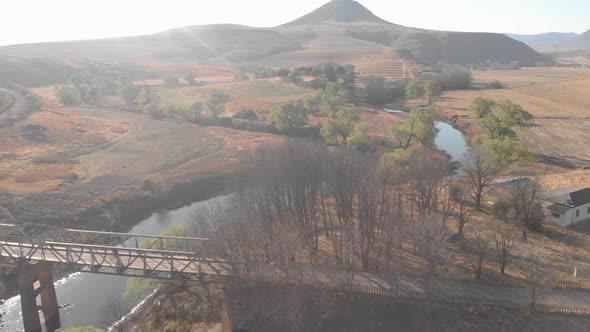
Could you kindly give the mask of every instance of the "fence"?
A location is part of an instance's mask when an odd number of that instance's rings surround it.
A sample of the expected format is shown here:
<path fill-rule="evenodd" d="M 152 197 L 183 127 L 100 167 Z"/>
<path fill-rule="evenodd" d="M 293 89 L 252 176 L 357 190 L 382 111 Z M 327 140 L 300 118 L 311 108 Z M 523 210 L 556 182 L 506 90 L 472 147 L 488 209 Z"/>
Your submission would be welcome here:
<path fill-rule="evenodd" d="M 439 297 L 435 296 L 428 299 L 426 295 L 422 292 L 406 290 L 392 287 L 387 288 L 369 284 L 361 284 L 349 282 L 336 282 L 328 280 L 322 280 L 307 278 L 289 278 L 283 275 L 264 273 L 242 275 L 242 279 L 248 283 L 262 283 L 266 285 L 302 287 L 326 290 L 378 295 L 411 300 L 425 301 L 429 300 L 432 303 L 447 305 L 474 306 L 490 310 L 503 310 L 523 313 L 527 313 L 533 311 L 538 313 L 559 314 L 582 316 L 590 316 L 590 308 L 567 307 L 563 306 L 542 304 L 536 304 L 531 309 L 531 304 L 525 303 L 512 303 L 489 299 L 481 299 L 459 296 L 449 296 Z"/>
<path fill-rule="evenodd" d="M 498 273 L 486 271 L 483 270 L 479 280 L 490 282 L 499 283 L 510 286 L 516 286 L 525 287 L 531 283 L 526 279 Z M 551 279 L 544 282 L 543 287 L 549 288 L 570 289 L 580 289 L 585 288 L 582 281 L 555 280 Z M 451 272 L 445 271 L 439 273 L 440 277 L 450 280 L 477 280 L 474 273 Z M 387 270 L 391 271 L 395 271 L 399 273 L 416 274 L 420 274 L 422 271 L 418 268 L 405 265 L 398 265 Z M 308 256 L 296 255 L 296 262 L 299 264 L 311 264 L 315 263 Z"/>

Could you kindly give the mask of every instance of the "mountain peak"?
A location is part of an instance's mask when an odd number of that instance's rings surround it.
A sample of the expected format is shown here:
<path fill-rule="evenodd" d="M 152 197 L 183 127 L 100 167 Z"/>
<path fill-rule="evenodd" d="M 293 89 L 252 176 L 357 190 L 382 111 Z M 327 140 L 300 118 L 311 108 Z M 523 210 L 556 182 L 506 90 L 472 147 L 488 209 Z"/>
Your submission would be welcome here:
<path fill-rule="evenodd" d="M 319 24 L 329 22 L 351 23 L 356 22 L 368 22 L 384 24 L 392 24 L 375 15 L 365 7 L 356 1 L 352 0 L 332 0 L 316 10 L 300 18 L 286 24 L 287 25 L 308 25 Z"/>

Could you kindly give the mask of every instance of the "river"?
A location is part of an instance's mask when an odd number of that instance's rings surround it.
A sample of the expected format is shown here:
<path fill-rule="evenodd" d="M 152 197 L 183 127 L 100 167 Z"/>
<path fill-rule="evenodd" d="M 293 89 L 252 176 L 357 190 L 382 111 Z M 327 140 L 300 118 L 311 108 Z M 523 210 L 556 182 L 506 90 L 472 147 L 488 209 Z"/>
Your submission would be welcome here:
<path fill-rule="evenodd" d="M 119 306 L 124 314 L 129 312 L 141 301 L 134 299 L 127 298 L 122 295 L 126 288 L 128 277 L 120 276 L 112 276 L 82 273 L 77 273 L 55 283 L 59 304 L 65 307 L 60 310 L 60 316 L 62 328 L 80 327 L 90 325 L 105 328 L 111 325 L 115 319 L 108 312 L 107 307 L 115 305 Z M 162 233 L 171 227 L 185 225 L 191 222 L 194 212 L 201 208 L 218 202 L 223 197 L 219 197 L 206 201 L 198 202 L 178 209 L 155 214 L 139 223 L 130 231 L 131 233 L 152 234 L 156 235 Z M 453 162 L 460 163 L 467 151 L 467 143 L 463 133 L 444 122 L 435 122 L 438 132 L 435 142 L 437 148 L 446 152 L 451 156 Z M 0 324 L 0 332 L 11 332 L 18 331 L 23 329 L 20 307 L 20 300 L 18 296 L 8 300 L 0 306 L 0 311 L 3 315 Z"/>
<path fill-rule="evenodd" d="M 435 144 L 438 149 L 444 151 L 450 155 L 452 162 L 459 163 L 463 160 L 467 151 L 468 147 L 467 142 L 463 133 L 447 123 L 438 121 L 434 123 L 438 131 L 437 136 L 435 140 Z"/>
<path fill-rule="evenodd" d="M 126 289 L 128 277 L 82 273 L 77 273 L 55 283 L 59 304 L 64 307 L 60 310 L 61 328 L 67 328 L 89 326 L 108 328 L 115 320 L 109 307 L 119 306 L 123 315 L 129 312 L 141 301 L 128 298 L 122 295 Z M 159 235 L 171 227 L 189 224 L 193 218 L 193 213 L 199 209 L 218 202 L 224 197 L 219 197 L 210 200 L 199 202 L 174 210 L 155 214 L 136 225 L 130 232 L 134 233 Z M 0 323 L 0 332 L 13 332 L 23 330 L 23 326 L 20 309 L 20 298 L 16 296 L 7 300 L 4 304 L 0 304 L 0 312 L 2 316 Z"/>

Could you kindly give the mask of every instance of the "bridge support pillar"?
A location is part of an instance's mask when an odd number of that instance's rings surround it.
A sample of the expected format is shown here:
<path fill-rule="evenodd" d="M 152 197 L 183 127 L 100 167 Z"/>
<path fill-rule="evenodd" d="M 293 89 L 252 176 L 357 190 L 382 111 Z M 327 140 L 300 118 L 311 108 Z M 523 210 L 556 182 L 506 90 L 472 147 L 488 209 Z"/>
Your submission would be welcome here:
<path fill-rule="evenodd" d="M 21 267 L 19 273 L 18 283 L 21 300 L 21 305 L 23 321 L 25 332 L 41 332 L 42 328 L 37 303 L 37 296 L 40 296 L 41 302 L 41 308 L 45 321 L 45 325 L 48 331 L 54 331 L 60 327 L 59 308 L 55 289 L 53 283 L 53 279 L 51 271 L 51 264 L 44 262 L 33 263 Z"/>

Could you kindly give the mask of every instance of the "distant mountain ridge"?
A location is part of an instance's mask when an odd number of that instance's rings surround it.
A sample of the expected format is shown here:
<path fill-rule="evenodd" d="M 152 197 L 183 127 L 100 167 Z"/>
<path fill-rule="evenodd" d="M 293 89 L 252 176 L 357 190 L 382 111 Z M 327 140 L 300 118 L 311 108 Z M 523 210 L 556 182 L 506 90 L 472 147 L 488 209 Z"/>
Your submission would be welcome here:
<path fill-rule="evenodd" d="M 519 41 L 523 42 L 532 47 L 539 46 L 546 46 L 575 39 L 581 35 L 573 33 L 547 32 L 549 33 L 534 34 L 530 35 L 524 34 L 513 34 L 507 33 L 506 35 L 511 38 Z"/>
<path fill-rule="evenodd" d="M 255 65 L 287 66 L 292 65 L 307 65 L 329 61 L 353 63 L 375 56 L 402 49 L 424 63 L 435 64 L 440 62 L 463 65 L 478 64 L 490 61 L 504 63 L 517 61 L 524 65 L 534 65 L 548 63 L 548 59 L 526 45 L 500 34 L 435 31 L 401 26 L 385 21 L 354 0 L 333 0 L 305 16 L 275 28 L 258 28 L 236 25 L 214 25 L 186 27 L 149 35 L 107 39 L 5 46 L 0 48 L 0 55 L 4 55 L 59 59 L 95 59 L 113 61 L 147 61 L 197 63 L 230 66 Z"/>
<path fill-rule="evenodd" d="M 582 34 L 572 33 L 564 33 L 552 32 L 533 35 L 509 34 L 511 33 L 504 34 L 513 39 L 523 42 L 537 50 L 547 52 L 571 51 L 582 50 L 590 50 L 590 30 Z"/>

